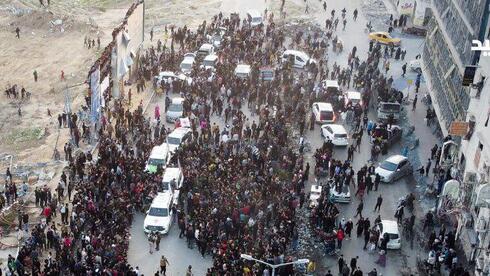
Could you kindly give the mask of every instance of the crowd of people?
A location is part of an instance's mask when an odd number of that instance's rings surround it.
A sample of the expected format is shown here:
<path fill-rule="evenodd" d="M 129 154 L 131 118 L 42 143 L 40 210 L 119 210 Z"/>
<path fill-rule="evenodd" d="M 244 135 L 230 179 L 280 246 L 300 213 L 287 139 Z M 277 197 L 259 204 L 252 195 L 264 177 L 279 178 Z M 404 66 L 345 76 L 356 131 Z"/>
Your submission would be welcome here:
<path fill-rule="evenodd" d="M 185 179 L 175 211 L 177 223 L 190 248 L 196 245 L 201 254 L 213 256 L 213 263 L 206 275 L 269 275 L 269 267 L 240 258 L 245 253 L 272 264 L 278 264 L 293 260 L 299 237 L 295 216 L 298 208 L 302 208 L 307 198 L 306 185 L 310 169 L 291 134 L 298 129 L 302 136 L 308 123 L 314 130 L 314 117 L 307 116 L 309 108 L 316 101 L 331 101 L 341 113 L 347 111 L 339 94 L 326 93 L 319 83 L 326 79 L 337 79 L 343 87 L 353 86 L 362 93 L 364 105 L 350 108 L 357 143 L 347 161 L 333 160 L 333 145 L 327 140 L 317 153 L 315 173 L 329 178 L 333 189 L 342 190 L 343 186 L 357 187 L 356 195 L 360 200 L 357 210 L 357 236 L 364 236 L 364 248 L 381 251 L 377 264 L 385 266 L 388 237 L 383 235 L 380 244 L 379 215 L 372 221 L 363 212 L 363 195 L 378 188 L 380 180 L 372 164 L 367 164 L 355 172 L 351 164 L 354 152 L 360 145 L 363 132 L 367 125 L 366 112 L 379 99 L 386 101 L 399 101 L 399 94 L 392 89 L 393 77 L 387 78 L 379 69 L 389 50 L 388 46 L 370 45 L 368 58 L 364 61 L 358 57 L 356 47 L 350 51 L 347 68 L 334 64 L 330 68 L 325 53 L 339 41 L 335 33 L 335 11 L 327 23 L 329 35 L 325 37 L 319 29 L 312 33 L 299 31 L 286 46 L 287 32 L 275 25 L 274 14 L 265 11 L 265 23 L 253 28 L 246 19 L 216 15 L 210 23 L 205 22 L 194 32 L 186 27 L 164 29 L 170 33 L 170 46 L 159 40 L 143 53 L 138 65 L 136 81 L 138 92 L 144 91 L 146 82 L 153 82 L 153 89 L 161 90 L 167 96 L 174 94 L 185 98 L 184 112 L 191 122 L 192 140 L 175 151 L 170 164 L 181 166 Z M 113 110 L 105 110 L 101 123 L 97 156 L 82 152 L 72 156 L 72 149 L 64 151 L 68 164 L 55 193 L 42 189 L 36 192 L 36 201 L 42 209 L 42 220 L 30 230 L 31 234 L 17 256 L 9 258 L 9 270 L 20 275 L 41 275 L 59 275 L 65 273 L 76 275 L 138 275 L 138 268 L 127 263 L 129 230 L 134 212 L 143 212 L 161 189 L 162 167 L 154 175 L 144 171 L 145 162 L 154 146 L 162 144 L 170 130 L 164 126 L 156 112 L 154 121 L 144 116 L 142 103 L 133 111 L 120 100 L 116 100 Z M 199 67 L 196 62 L 190 76 L 194 81 L 153 81 L 160 71 L 176 71 L 182 56 L 187 52 L 195 50 L 222 27 L 227 31 L 221 43 L 215 71 Z M 311 210 L 311 224 L 314 229 L 320 229 L 325 240 L 333 237 L 339 250 L 342 246 L 342 241 L 354 228 L 354 221 L 344 219 L 329 195 L 331 186 L 326 185 L 316 207 Z M 305 71 L 296 72 L 288 62 L 276 67 L 282 57 L 275 55 L 287 47 L 303 50 L 319 62 L 307 64 Z M 362 269 L 351 259 L 351 270 L 341 256 L 338 273 L 362 275 Z M 234 75 L 236 64 L 251 64 L 252 71 L 248 79 L 240 78 Z M 260 71 L 261 66 L 273 66 L 275 78 L 268 82 L 261 80 Z M 76 117 L 63 119 L 59 117 L 60 128 L 69 119 L 73 134 L 79 136 Z M 276 270 L 279 275 L 292 275 L 296 267 L 289 265 Z M 152 247 L 160 237 L 150 233 L 150 252 L 157 249 Z M 224 119 L 226 126 L 222 127 L 212 120 L 213 114 Z M 379 195 L 375 210 L 380 208 L 382 199 Z M 244 108 L 251 109 L 251 116 L 245 116 Z M 56 223 L 57 212 L 61 214 L 61 224 Z M 162 258 L 161 267 L 166 267 L 169 262 Z M 79 146 L 79 139 L 74 139 L 74 148 Z M 377 275 L 376 269 L 371 269 L 369 275 Z M 187 275 L 193 275 L 189 266 Z"/>

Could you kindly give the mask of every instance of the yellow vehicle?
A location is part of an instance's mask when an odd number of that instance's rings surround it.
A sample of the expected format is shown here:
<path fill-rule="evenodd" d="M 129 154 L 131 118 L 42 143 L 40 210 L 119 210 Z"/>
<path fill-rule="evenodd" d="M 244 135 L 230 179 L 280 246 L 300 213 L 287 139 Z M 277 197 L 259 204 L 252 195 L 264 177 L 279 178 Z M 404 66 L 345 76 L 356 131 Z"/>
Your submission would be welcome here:
<path fill-rule="evenodd" d="M 382 44 L 398 46 L 400 46 L 401 42 L 401 39 L 397 38 L 393 38 L 388 32 L 373 32 L 369 34 L 368 37 L 371 41 L 378 42 Z"/>

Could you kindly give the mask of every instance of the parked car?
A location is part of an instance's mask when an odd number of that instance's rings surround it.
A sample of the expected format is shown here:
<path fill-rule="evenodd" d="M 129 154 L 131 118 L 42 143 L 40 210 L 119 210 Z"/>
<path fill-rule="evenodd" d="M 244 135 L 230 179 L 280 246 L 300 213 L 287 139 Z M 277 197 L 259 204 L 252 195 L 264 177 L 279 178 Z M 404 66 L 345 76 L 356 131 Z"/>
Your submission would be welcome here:
<path fill-rule="evenodd" d="M 263 24 L 263 18 L 260 12 L 256 10 L 250 10 L 248 11 L 247 12 L 247 17 L 249 22 L 252 27 L 259 26 L 257 25 Z"/>
<path fill-rule="evenodd" d="M 294 50 L 286 50 L 282 55 L 282 61 L 283 63 L 287 62 L 291 63 L 293 67 L 303 69 L 307 64 L 312 63 L 316 63 L 316 61 L 308 56 L 306 53 L 300 51 Z"/>
<path fill-rule="evenodd" d="M 251 66 L 246 64 L 238 64 L 235 69 L 234 72 L 235 76 L 242 79 L 246 79 L 250 76 L 251 72 Z"/>
<path fill-rule="evenodd" d="M 151 150 L 150 156 L 146 163 L 145 170 L 150 173 L 156 173 L 158 166 L 160 166 L 164 169 L 165 169 L 169 162 L 171 157 L 169 153 L 168 148 L 166 144 L 162 145 L 156 146 Z"/>
<path fill-rule="evenodd" d="M 322 190 L 323 187 L 319 185 L 313 184 L 315 185 L 311 185 L 311 188 L 309 198 L 309 207 L 312 208 L 316 207 L 319 203 L 320 202 L 318 202 L 321 196 Z"/>
<path fill-rule="evenodd" d="M 326 139 L 327 139 L 331 140 L 334 145 L 337 146 L 346 146 L 349 144 L 347 131 L 345 129 L 342 125 L 338 124 L 326 124 L 321 126 L 321 135 Z"/>
<path fill-rule="evenodd" d="M 371 142 L 372 142 L 376 139 L 380 139 L 382 142 L 388 146 L 391 146 L 396 143 L 400 140 L 402 136 L 403 130 L 400 126 L 396 125 L 392 125 L 390 128 L 386 127 L 377 127 L 371 131 Z"/>
<path fill-rule="evenodd" d="M 393 155 L 388 158 L 379 164 L 377 168 L 376 167 L 375 172 L 381 176 L 381 181 L 388 183 L 396 180 L 401 178 L 406 175 L 412 174 L 413 168 L 407 157 L 400 155 Z"/>
<path fill-rule="evenodd" d="M 335 114 L 334 113 L 332 105 L 330 103 L 320 102 L 314 102 L 312 106 L 312 111 L 315 118 L 315 122 L 320 123 L 331 123 L 335 122 L 336 118 Z"/>
<path fill-rule="evenodd" d="M 323 80 L 321 83 L 322 88 L 325 90 L 328 95 L 336 95 L 340 93 L 340 86 L 337 80 Z"/>
<path fill-rule="evenodd" d="M 218 59 L 218 56 L 214 54 L 210 54 L 205 57 L 202 63 L 201 67 L 207 70 L 208 69 L 210 69 L 214 70 Z"/>
<path fill-rule="evenodd" d="M 382 44 L 388 45 L 399 46 L 401 45 L 401 39 L 397 38 L 393 38 L 388 32 L 373 32 L 368 35 L 368 38 L 372 41 L 378 42 Z"/>
<path fill-rule="evenodd" d="M 181 63 L 180 62 L 180 66 L 179 66 L 182 73 L 186 74 L 190 74 L 192 70 L 194 64 L 195 58 L 196 57 L 190 56 L 185 56 Z"/>
<path fill-rule="evenodd" d="M 360 105 L 361 106 L 363 105 L 361 93 L 356 91 L 348 91 L 344 93 L 344 101 L 345 107 L 352 106 Z"/>
<path fill-rule="evenodd" d="M 341 185 L 340 189 L 336 189 L 336 187 L 334 186 L 330 188 L 330 199 L 332 202 L 339 203 L 350 203 L 351 199 L 351 197 L 349 185 Z"/>
<path fill-rule="evenodd" d="M 387 121 L 391 115 L 395 121 L 398 121 L 401 113 L 402 107 L 398 102 L 379 102 L 377 112 L 378 119 L 381 121 Z"/>
<path fill-rule="evenodd" d="M 178 75 L 173 72 L 169 71 L 162 71 L 164 72 L 160 72 L 158 76 L 155 76 L 157 83 L 161 83 L 162 81 L 166 83 L 172 83 L 172 82 L 180 80 L 181 81 L 186 81 L 188 85 L 191 85 L 192 83 L 192 78 L 187 76 L 184 74 L 180 74 Z"/>
<path fill-rule="evenodd" d="M 215 52 L 215 48 L 212 44 L 208 43 L 204 43 L 199 49 L 197 52 L 197 56 L 200 56 L 202 58 L 206 56 L 214 53 Z"/>
<path fill-rule="evenodd" d="M 172 123 L 179 118 L 183 117 L 184 113 L 184 106 L 183 106 L 185 99 L 180 97 L 178 97 L 172 99 L 170 104 L 167 110 L 166 111 L 166 121 Z"/>
<path fill-rule="evenodd" d="M 172 154 L 183 144 L 187 143 L 192 137 L 192 131 L 190 128 L 184 127 L 179 127 L 181 128 L 177 128 L 170 133 L 167 137 L 167 141 L 169 152 Z"/>
<path fill-rule="evenodd" d="M 162 187 L 163 193 L 168 193 L 172 195 L 173 197 L 173 202 L 178 205 L 178 201 L 180 190 L 183 184 L 184 178 L 183 174 L 181 169 L 177 167 L 167 167 L 164 172 L 163 174 L 162 183 Z"/>
<path fill-rule="evenodd" d="M 382 239 L 384 237 L 388 237 L 389 240 L 386 247 L 392 250 L 401 248 L 401 240 L 398 228 L 398 225 L 396 221 L 390 220 L 381 220 L 381 223 L 380 223 L 376 226 L 378 229 L 380 233 L 380 237 L 377 245 L 381 245 Z"/>
<path fill-rule="evenodd" d="M 172 222 L 172 212 L 173 198 L 171 194 L 165 193 L 158 193 L 156 197 L 153 200 L 148 211 L 146 212 L 146 216 L 144 220 L 143 228 L 145 233 L 157 232 L 161 234 L 166 234 L 169 232 Z"/>

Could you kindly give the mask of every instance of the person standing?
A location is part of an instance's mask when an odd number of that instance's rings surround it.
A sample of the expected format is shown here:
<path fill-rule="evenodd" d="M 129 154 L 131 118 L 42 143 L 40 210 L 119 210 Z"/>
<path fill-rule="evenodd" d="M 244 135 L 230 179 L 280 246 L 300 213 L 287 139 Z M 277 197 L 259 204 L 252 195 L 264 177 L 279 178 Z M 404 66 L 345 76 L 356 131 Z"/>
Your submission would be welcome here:
<path fill-rule="evenodd" d="M 38 81 L 38 74 L 37 70 L 34 70 L 33 75 L 35 83 L 36 82 Z"/>
<path fill-rule="evenodd" d="M 161 240 L 160 232 L 159 234 L 157 231 L 155 239 L 156 248 L 156 251 L 159 251 L 159 247 Z"/>
<path fill-rule="evenodd" d="M 193 276 L 194 275 L 192 271 L 192 267 L 193 266 L 189 265 L 186 272 L 186 276 Z"/>
<path fill-rule="evenodd" d="M 381 195 L 382 194 L 380 194 L 377 199 L 377 200 L 374 210 L 375 211 L 377 210 L 379 213 L 380 209 L 383 199 Z"/>
<path fill-rule="evenodd" d="M 362 218 L 363 202 L 362 198 L 356 210 L 356 213 L 354 217 L 357 217 L 358 215 Z"/>
<path fill-rule="evenodd" d="M 404 63 L 402 66 L 402 77 L 405 77 L 407 65 L 407 63 Z"/>
<path fill-rule="evenodd" d="M 148 237 L 149 247 L 149 253 L 152 254 L 153 254 L 154 248 L 154 234 L 152 233 L 150 233 Z"/>
<path fill-rule="evenodd" d="M 351 259 L 350 263 L 351 271 L 353 272 L 357 267 L 357 262 L 359 258 L 359 256 L 355 256 L 357 257 Z"/>
<path fill-rule="evenodd" d="M 20 38 L 20 28 L 18 27 L 17 26 L 15 30 L 16 34 L 16 36 L 19 40 Z"/>
<path fill-rule="evenodd" d="M 342 274 L 342 269 L 345 263 L 345 261 L 343 257 L 343 254 L 341 254 L 338 260 L 339 275 L 341 272 Z"/>
<path fill-rule="evenodd" d="M 356 8 L 353 13 L 353 18 L 355 22 L 357 19 L 358 14 L 358 10 Z"/>
<path fill-rule="evenodd" d="M 428 161 L 426 166 L 425 171 L 426 176 L 428 176 L 429 172 L 431 168 L 432 162 L 430 158 L 428 158 Z"/>
<path fill-rule="evenodd" d="M 416 94 L 413 100 L 412 107 L 412 111 L 415 111 L 418 99 L 418 94 Z"/>
<path fill-rule="evenodd" d="M 344 232 L 341 227 L 339 227 L 337 233 L 337 239 L 338 245 L 338 249 L 341 249 L 342 247 L 342 242 L 345 236 Z"/>
<path fill-rule="evenodd" d="M 160 264 L 160 273 L 165 276 L 166 274 L 166 269 L 168 264 L 169 266 L 169 263 L 166 257 L 162 255 L 161 257 Z"/>

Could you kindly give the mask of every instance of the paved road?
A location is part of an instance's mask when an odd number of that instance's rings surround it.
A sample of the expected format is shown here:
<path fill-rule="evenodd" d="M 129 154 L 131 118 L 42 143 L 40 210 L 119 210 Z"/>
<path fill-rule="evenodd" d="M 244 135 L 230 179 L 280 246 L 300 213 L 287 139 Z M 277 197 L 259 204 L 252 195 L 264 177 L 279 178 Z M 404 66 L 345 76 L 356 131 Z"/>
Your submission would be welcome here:
<path fill-rule="evenodd" d="M 132 236 L 128 255 L 130 263 L 141 268 L 141 272 L 147 275 L 152 275 L 158 267 L 159 256 L 163 253 L 170 260 L 170 275 L 182 275 L 188 264 L 192 264 L 196 275 L 204 275 L 207 267 L 211 265 L 211 258 L 202 259 L 196 250 L 188 250 L 184 240 L 178 239 L 178 232 L 175 226 L 167 236 L 163 238 L 161 251 L 157 254 L 152 255 L 148 254 L 148 244 L 142 231 L 143 215 L 136 215 L 131 232 Z M 329 63 L 330 67 L 334 62 L 343 66 L 347 66 L 347 56 L 352 47 L 357 46 L 357 53 L 363 61 L 367 56 L 368 42 L 364 29 L 366 22 L 365 15 L 370 16 L 371 10 L 363 11 L 362 4 L 370 1 L 352 0 L 354 1 L 328 1 L 328 13 L 324 13 L 319 1 L 309 1 L 311 15 L 322 27 L 331 9 L 336 9 L 337 13 L 345 6 L 348 11 L 347 15 L 348 23 L 345 31 L 338 31 L 339 36 L 344 42 L 344 52 L 339 55 L 329 52 Z M 384 275 L 398 275 L 402 267 L 414 267 L 417 252 L 411 249 L 404 240 L 402 250 L 389 252 L 385 269 L 378 267 L 373 263 L 377 258 L 377 253 L 372 255 L 362 250 L 363 238 L 357 239 L 354 234 L 353 239 L 345 241 L 341 252 L 349 262 L 351 257 L 359 256 L 358 265 L 366 272 L 375 267 Z M 393 215 L 399 198 L 407 194 L 415 189 L 416 184 L 413 178 L 405 178 L 394 183 L 381 185 L 378 192 L 374 192 L 365 197 L 364 204 L 364 214 L 373 222 L 377 214 L 372 211 L 378 194 L 382 194 L 384 199 L 380 214 L 383 219 L 394 219 Z M 421 44 L 424 40 L 414 37 L 408 37 L 395 33 L 395 36 L 403 36 L 403 48 L 407 49 L 406 61 L 413 59 L 422 49 Z M 366 163 L 370 156 L 370 149 L 367 135 L 364 135 L 361 152 L 355 154 L 353 166 L 356 171 Z M 227 13 L 238 9 L 242 12 L 250 8 L 249 4 L 258 4 L 265 5 L 263 1 L 238 1 L 228 0 L 223 2 L 222 6 Z M 409 154 L 416 154 L 426 152 L 436 140 L 431 133 L 417 126 L 416 131 L 421 137 L 421 149 Z M 313 151 L 323 143 L 320 133 L 320 129 L 317 125 L 314 131 L 306 131 L 306 139 L 311 143 Z M 359 201 L 356 198 L 350 204 L 340 205 L 341 217 L 352 218 Z M 408 120 L 412 123 L 420 123 L 426 111 L 421 108 L 423 104 L 419 102 L 419 109 L 415 112 L 409 112 Z M 337 272 L 337 258 L 324 257 L 319 266 Z M 391 71 L 387 75 L 392 74 L 394 79 L 400 78 L 402 61 L 392 61 Z M 158 104 L 163 111 L 164 103 L 164 97 L 156 97 L 149 106 L 149 114 L 153 114 L 153 109 Z M 344 160 L 347 156 L 346 148 L 336 148 L 334 158 Z M 352 12 L 356 8 L 360 11 L 356 24 L 352 23 Z M 311 152 L 306 154 L 305 161 L 310 163 L 314 168 L 314 161 Z M 397 154 L 402 151 L 399 145 L 391 148 L 388 154 Z M 221 118 L 211 117 L 212 122 L 217 122 L 222 128 L 224 124 Z M 415 79 L 415 73 L 408 73 L 407 78 Z M 373 26 L 382 26 L 384 22 L 373 22 Z M 375 120 L 375 113 L 370 113 L 368 118 Z M 260 11 L 264 9 L 264 5 L 260 7 L 252 7 Z M 244 109 L 244 113 L 250 117 L 249 111 Z M 381 160 L 390 155 L 380 156 Z M 294 1 L 299 5 L 303 1 Z M 404 83 L 402 78 L 398 83 Z M 356 192 L 353 187 L 351 192 Z M 358 221 L 354 219 L 354 223 Z"/>

